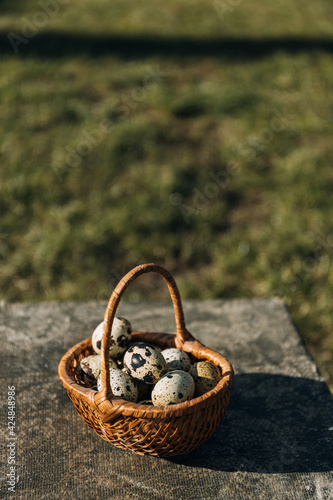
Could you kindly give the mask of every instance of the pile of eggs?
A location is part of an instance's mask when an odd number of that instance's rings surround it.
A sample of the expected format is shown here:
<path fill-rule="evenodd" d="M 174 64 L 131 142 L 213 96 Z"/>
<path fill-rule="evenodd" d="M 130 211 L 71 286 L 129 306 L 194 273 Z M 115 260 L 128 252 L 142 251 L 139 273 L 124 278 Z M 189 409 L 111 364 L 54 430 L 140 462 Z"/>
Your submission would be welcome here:
<path fill-rule="evenodd" d="M 114 396 L 139 404 L 151 404 L 157 406 L 163 406 L 180 403 L 202 395 L 214 388 L 221 379 L 221 373 L 218 367 L 206 361 L 200 361 L 192 364 L 189 356 L 184 352 L 176 348 L 169 348 L 162 350 L 151 344 L 142 341 L 132 342 L 132 328 L 130 323 L 126 318 L 115 317 L 112 328 L 110 339 L 110 357 L 109 361 L 110 373 L 110 386 Z M 74 372 L 76 383 L 97 390 L 101 390 L 101 345 L 103 330 L 103 323 L 100 323 L 93 333 L 92 338 L 92 346 L 95 353 L 80 360 Z"/>

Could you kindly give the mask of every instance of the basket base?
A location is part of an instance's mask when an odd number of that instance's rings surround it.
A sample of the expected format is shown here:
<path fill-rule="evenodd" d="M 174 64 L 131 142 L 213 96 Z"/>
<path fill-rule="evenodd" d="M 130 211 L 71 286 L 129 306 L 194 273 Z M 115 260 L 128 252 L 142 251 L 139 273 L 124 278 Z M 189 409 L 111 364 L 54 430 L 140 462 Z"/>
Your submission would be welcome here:
<path fill-rule="evenodd" d="M 111 423 L 103 422 L 96 411 L 94 412 L 88 404 L 77 398 L 73 392 L 67 392 L 73 402 L 77 411 L 89 427 L 105 440 L 118 448 L 128 450 L 140 455 L 150 455 L 158 457 L 168 457 L 186 454 L 191 452 L 212 436 L 219 426 L 226 412 L 230 398 L 230 391 L 227 391 L 222 398 L 194 413 L 190 413 L 176 417 L 166 418 L 162 421 L 156 422 L 149 419 L 141 419 L 131 416 L 117 416 Z"/>

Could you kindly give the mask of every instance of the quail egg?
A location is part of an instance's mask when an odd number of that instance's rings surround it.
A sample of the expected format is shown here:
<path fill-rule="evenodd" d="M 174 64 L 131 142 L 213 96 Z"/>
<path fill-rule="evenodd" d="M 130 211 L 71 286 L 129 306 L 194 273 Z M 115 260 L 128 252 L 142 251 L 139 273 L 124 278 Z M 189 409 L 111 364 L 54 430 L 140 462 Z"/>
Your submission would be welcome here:
<path fill-rule="evenodd" d="M 82 359 L 78 364 L 75 370 L 75 378 L 78 384 L 91 388 L 96 385 L 98 376 L 99 376 L 101 369 L 101 355 L 91 355 Z M 116 368 L 116 363 L 110 358 L 110 368 Z"/>
<path fill-rule="evenodd" d="M 138 396 L 138 391 L 136 386 L 134 382 L 128 374 L 120 370 L 116 369 L 110 369 L 110 385 L 112 392 L 114 396 L 119 397 L 125 400 L 133 402 L 137 402 Z M 99 392 L 102 388 L 101 381 L 101 376 L 99 375 L 97 382 L 97 388 Z"/>
<path fill-rule="evenodd" d="M 132 334 L 132 328 L 130 323 L 126 318 L 115 317 L 113 322 L 110 339 L 110 347 L 109 351 L 110 357 L 114 357 L 116 358 L 125 352 L 131 340 Z M 103 322 L 101 322 L 94 331 L 92 337 L 92 346 L 94 350 L 97 354 L 101 354 L 101 346 L 103 331 Z"/>
<path fill-rule="evenodd" d="M 162 354 L 165 359 L 167 363 L 167 371 L 178 370 L 188 371 L 191 365 L 190 357 L 184 352 L 179 349 L 175 348 L 169 348 L 162 351 Z"/>
<path fill-rule="evenodd" d="M 123 358 L 122 356 L 115 359 L 115 360 L 117 364 L 117 368 L 119 369 L 123 369 Z"/>
<path fill-rule="evenodd" d="M 163 356 L 154 345 L 143 342 L 138 342 L 131 345 L 124 355 L 124 366 L 126 369 L 128 374 L 136 380 L 139 380 L 148 384 L 155 384 L 166 372 L 166 362 Z"/>
<path fill-rule="evenodd" d="M 152 392 L 152 401 L 154 406 L 163 406 L 180 403 L 192 399 L 195 391 L 195 384 L 193 379 L 189 373 L 181 370 L 176 370 L 167 373 L 155 385 Z"/>
<path fill-rule="evenodd" d="M 192 376 L 195 382 L 195 397 L 201 396 L 215 387 L 221 379 L 221 375 L 220 370 L 216 366 L 211 363 L 204 361 L 200 361 L 191 366 L 189 372 Z"/>

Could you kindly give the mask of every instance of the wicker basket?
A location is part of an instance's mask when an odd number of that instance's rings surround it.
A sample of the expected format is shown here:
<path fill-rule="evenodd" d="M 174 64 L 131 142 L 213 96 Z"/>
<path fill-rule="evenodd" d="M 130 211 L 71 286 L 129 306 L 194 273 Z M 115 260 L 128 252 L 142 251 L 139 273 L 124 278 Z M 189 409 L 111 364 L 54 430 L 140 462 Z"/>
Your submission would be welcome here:
<path fill-rule="evenodd" d="M 58 372 L 60 380 L 66 389 L 79 414 L 92 429 L 103 438 L 117 447 L 130 450 L 138 454 L 148 454 L 163 457 L 184 454 L 190 452 L 210 437 L 218 427 L 228 407 L 233 376 L 233 368 L 226 358 L 198 342 L 186 329 L 179 291 L 170 273 L 162 267 L 155 264 L 144 264 L 133 269 L 119 282 L 112 294 L 105 313 L 101 353 L 101 378 L 102 388 L 99 392 L 78 385 L 74 378 L 74 371 L 79 360 L 93 352 L 90 338 L 73 346 L 61 359 Z M 183 403 L 166 406 L 138 405 L 113 396 L 110 388 L 109 373 L 109 357 L 110 333 L 118 304 L 123 293 L 130 283 L 140 275 L 149 272 L 159 273 L 167 283 L 174 307 L 176 326 L 176 334 L 133 331 L 133 340 L 149 342 L 162 348 L 176 347 L 187 353 L 193 361 L 206 360 L 219 367 L 222 372 L 222 378 L 216 387 L 202 396 Z"/>

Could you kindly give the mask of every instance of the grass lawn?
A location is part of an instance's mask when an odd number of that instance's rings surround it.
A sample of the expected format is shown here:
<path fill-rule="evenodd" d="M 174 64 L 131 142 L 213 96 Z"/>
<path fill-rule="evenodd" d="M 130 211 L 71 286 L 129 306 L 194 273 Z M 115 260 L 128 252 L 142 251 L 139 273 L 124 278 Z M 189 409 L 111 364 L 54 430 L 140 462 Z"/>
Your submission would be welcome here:
<path fill-rule="evenodd" d="M 173 272 L 183 298 L 283 297 L 318 366 L 333 391 L 333 339 L 331 305 L 333 289 L 332 143 L 333 79 L 331 24 L 333 5 L 329 0 L 230 1 L 171 0 L 159 6 L 155 1 L 57 0 L 0 0 L 0 140 L 0 298 L 8 301 L 73 300 L 106 299 L 123 274 L 139 263 L 156 261 Z M 126 300 L 168 299 L 167 290 L 161 279 L 147 275 L 126 292 Z"/>

